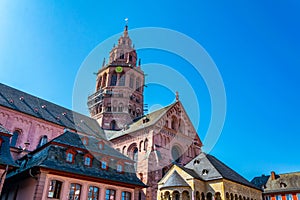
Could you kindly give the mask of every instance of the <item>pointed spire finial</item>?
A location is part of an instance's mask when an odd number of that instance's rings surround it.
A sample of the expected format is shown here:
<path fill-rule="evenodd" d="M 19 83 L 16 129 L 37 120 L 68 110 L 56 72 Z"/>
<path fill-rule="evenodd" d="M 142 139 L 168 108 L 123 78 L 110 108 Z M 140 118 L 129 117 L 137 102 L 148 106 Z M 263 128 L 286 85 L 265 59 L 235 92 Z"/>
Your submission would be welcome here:
<path fill-rule="evenodd" d="M 106 66 L 105 65 L 105 56 L 103 60 L 102 67 Z"/>
<path fill-rule="evenodd" d="M 176 93 L 176 101 L 179 101 L 179 94 L 177 90 Z"/>
<path fill-rule="evenodd" d="M 127 37 L 128 35 L 128 18 L 125 18 L 125 23 L 126 23 L 124 31 L 124 37 Z"/>

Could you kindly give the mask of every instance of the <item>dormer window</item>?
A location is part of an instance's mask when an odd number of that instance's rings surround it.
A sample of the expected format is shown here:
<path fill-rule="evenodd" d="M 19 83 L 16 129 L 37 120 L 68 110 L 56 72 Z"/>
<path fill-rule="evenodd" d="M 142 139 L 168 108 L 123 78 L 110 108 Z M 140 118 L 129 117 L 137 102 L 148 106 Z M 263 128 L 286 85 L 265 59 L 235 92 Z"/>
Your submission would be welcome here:
<path fill-rule="evenodd" d="M 89 157 L 85 157 L 84 162 L 85 165 L 87 166 L 91 166 L 91 158 Z"/>
<path fill-rule="evenodd" d="M 82 140 L 83 145 L 88 145 L 88 138 L 87 137 L 83 137 Z"/>
<path fill-rule="evenodd" d="M 106 170 L 107 168 L 107 162 L 106 161 L 102 161 L 101 164 L 101 168 Z"/>
<path fill-rule="evenodd" d="M 117 167 L 117 172 L 121 173 L 123 170 L 123 166 L 120 164 L 118 164 Z"/>
<path fill-rule="evenodd" d="M 102 141 L 101 140 L 98 144 L 99 149 L 102 150 L 104 149 L 104 142 Z"/>
<path fill-rule="evenodd" d="M 76 151 L 74 149 L 70 149 L 66 151 L 66 162 L 70 163 L 74 163 L 75 159 Z"/>
<path fill-rule="evenodd" d="M 202 175 L 207 175 L 209 171 L 207 169 L 203 169 L 202 171 Z"/>
<path fill-rule="evenodd" d="M 69 152 L 68 154 L 67 152 L 67 156 L 66 161 L 72 163 L 74 158 L 74 155 L 73 154 Z"/>

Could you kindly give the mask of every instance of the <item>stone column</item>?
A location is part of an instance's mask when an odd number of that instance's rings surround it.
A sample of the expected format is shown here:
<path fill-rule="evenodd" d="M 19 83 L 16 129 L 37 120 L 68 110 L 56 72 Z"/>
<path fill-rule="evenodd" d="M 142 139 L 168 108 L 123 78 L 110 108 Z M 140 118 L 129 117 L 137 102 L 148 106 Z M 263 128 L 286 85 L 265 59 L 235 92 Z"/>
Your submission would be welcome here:
<path fill-rule="evenodd" d="M 80 197 L 80 199 L 87 199 L 88 187 L 86 182 L 83 184 L 82 185 Z"/>

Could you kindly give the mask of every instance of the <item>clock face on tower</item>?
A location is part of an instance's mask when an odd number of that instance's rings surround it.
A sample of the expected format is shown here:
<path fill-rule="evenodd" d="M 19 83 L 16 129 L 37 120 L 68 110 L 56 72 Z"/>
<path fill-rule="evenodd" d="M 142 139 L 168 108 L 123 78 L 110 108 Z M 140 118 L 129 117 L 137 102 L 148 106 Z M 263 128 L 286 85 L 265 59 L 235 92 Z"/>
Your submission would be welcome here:
<path fill-rule="evenodd" d="M 117 66 L 115 69 L 115 70 L 117 73 L 121 73 L 123 70 L 124 69 L 120 66 Z"/>

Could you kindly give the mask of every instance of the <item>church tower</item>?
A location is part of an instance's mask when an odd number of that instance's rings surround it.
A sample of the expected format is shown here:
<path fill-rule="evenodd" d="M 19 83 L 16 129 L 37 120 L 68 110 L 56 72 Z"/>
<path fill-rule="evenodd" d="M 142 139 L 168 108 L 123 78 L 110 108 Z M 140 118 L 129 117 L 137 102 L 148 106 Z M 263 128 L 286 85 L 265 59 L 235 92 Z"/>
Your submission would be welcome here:
<path fill-rule="evenodd" d="M 120 130 L 133 121 L 133 119 L 143 116 L 143 99 L 144 73 L 141 68 L 140 61 L 137 64 L 137 53 L 128 34 L 128 26 L 126 25 L 124 29 L 123 35 L 119 38 L 117 46 L 114 46 L 110 52 L 108 64 L 105 64 L 105 59 L 102 66 L 97 73 L 96 88 L 95 93 L 88 97 L 88 106 L 91 117 L 95 118 L 103 129 L 110 130 Z"/>

